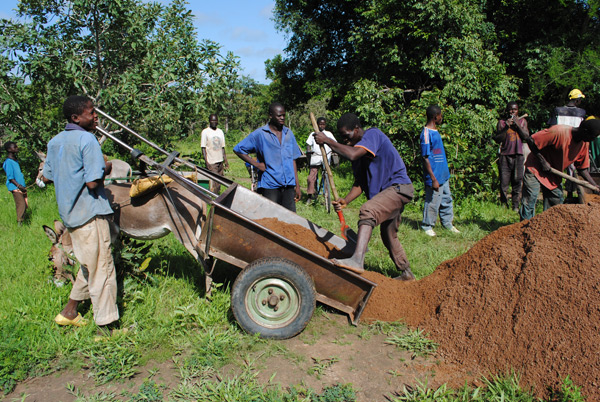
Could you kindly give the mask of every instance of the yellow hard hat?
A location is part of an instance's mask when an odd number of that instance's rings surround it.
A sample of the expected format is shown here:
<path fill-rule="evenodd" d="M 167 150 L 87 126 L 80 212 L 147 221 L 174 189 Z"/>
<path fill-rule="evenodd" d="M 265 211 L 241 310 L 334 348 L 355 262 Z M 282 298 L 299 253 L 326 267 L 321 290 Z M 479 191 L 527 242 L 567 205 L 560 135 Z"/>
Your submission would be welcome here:
<path fill-rule="evenodd" d="M 584 94 L 578 89 L 573 89 L 569 94 L 569 99 L 572 99 L 585 98 Z"/>

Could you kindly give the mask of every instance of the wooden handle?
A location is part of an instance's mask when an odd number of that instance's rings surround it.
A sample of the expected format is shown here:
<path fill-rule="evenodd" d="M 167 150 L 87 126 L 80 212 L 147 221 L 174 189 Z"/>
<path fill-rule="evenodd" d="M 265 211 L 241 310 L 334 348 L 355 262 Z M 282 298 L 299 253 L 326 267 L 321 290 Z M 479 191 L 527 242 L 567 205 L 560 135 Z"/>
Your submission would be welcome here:
<path fill-rule="evenodd" d="M 555 174 L 561 177 L 571 181 L 581 186 L 589 189 L 593 191 L 597 190 L 596 189 L 592 184 L 586 181 L 578 179 L 568 175 L 563 172 L 551 167 L 550 171 Z"/>
<path fill-rule="evenodd" d="M 339 198 L 334 182 L 332 173 L 327 159 L 327 155 L 325 150 L 324 145 L 320 145 L 321 152 L 324 166 L 327 172 L 330 185 L 335 200 L 337 201 Z M 310 111 L 310 117 L 313 127 L 314 132 L 316 133 L 320 132 L 317 122 L 313 113 Z"/>

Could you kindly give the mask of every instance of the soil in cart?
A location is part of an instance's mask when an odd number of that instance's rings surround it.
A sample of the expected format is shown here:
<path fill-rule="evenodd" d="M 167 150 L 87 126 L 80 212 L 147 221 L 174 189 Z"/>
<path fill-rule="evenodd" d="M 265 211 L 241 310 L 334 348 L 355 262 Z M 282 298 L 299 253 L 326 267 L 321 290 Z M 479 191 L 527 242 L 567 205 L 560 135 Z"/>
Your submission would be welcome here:
<path fill-rule="evenodd" d="M 299 225 L 286 223 L 276 218 L 261 218 L 254 221 L 266 227 L 274 232 L 279 234 L 288 239 L 328 259 L 337 258 L 344 258 L 348 256 L 336 247 L 330 243 L 320 239 L 316 233 L 309 229 Z"/>

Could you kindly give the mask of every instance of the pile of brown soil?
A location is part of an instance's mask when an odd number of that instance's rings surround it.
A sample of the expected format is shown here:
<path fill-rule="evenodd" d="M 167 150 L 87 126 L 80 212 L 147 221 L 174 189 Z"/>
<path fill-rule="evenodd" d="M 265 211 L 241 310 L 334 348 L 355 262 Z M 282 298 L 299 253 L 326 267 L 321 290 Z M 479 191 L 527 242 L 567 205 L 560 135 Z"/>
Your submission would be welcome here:
<path fill-rule="evenodd" d="M 343 258 L 348 256 L 343 253 L 336 247 L 330 243 L 325 241 L 318 237 L 316 233 L 309 229 L 299 225 L 287 223 L 276 218 L 263 218 L 255 220 L 255 222 L 292 241 L 328 259 L 337 258 Z"/>
<path fill-rule="evenodd" d="M 530 220 L 504 227 L 488 235 L 462 256 L 442 263 L 433 274 L 417 282 L 407 283 L 395 281 L 370 271 L 364 275 L 379 284 L 363 313 L 363 319 L 392 321 L 403 320 L 411 326 L 423 328 L 440 344 L 439 353 L 448 361 L 457 363 L 476 372 L 502 375 L 514 370 L 522 375 L 522 385 L 534 386 L 538 396 L 547 396 L 547 385 L 557 388 L 568 374 L 590 400 L 600 400 L 600 286 L 600 204 L 590 203 L 586 205 L 563 205 L 554 207 Z"/>

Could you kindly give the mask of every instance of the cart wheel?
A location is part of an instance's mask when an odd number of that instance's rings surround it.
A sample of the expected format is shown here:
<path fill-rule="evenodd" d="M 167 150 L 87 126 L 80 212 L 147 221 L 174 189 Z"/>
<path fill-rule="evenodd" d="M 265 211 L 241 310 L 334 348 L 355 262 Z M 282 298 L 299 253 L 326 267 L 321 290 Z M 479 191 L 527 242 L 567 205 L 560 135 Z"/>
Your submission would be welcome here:
<path fill-rule="evenodd" d="M 237 321 L 244 330 L 252 334 L 259 333 L 262 338 L 285 339 L 295 336 L 305 328 L 312 316 L 315 308 L 316 300 L 314 285 L 312 278 L 298 265 L 286 259 L 274 257 L 260 259 L 251 263 L 239 274 L 232 287 L 231 302 L 233 313 Z"/>

